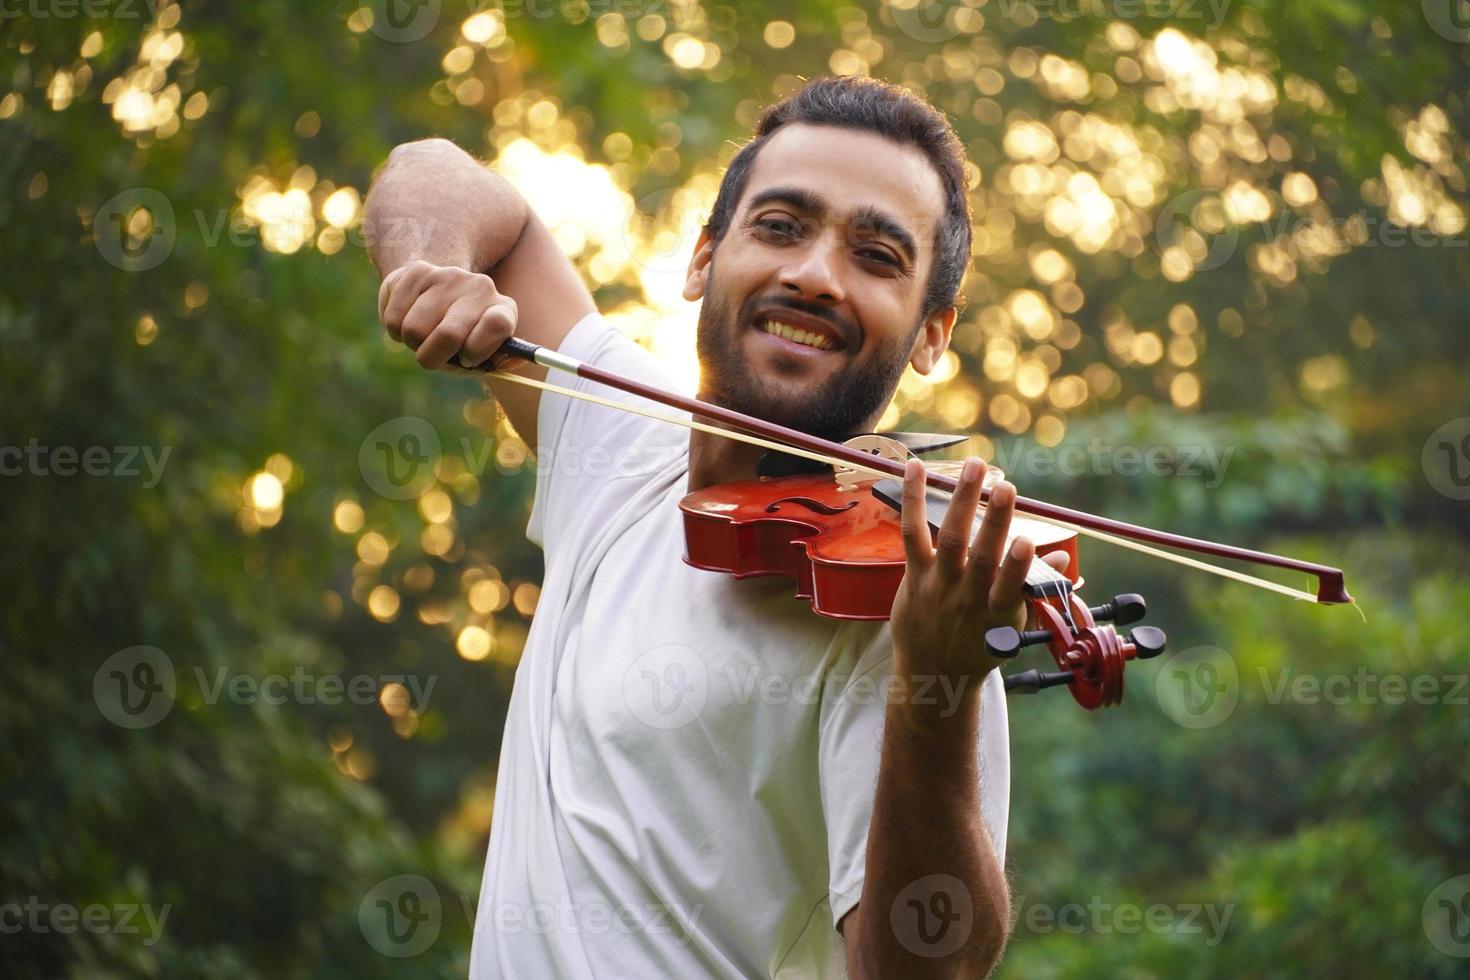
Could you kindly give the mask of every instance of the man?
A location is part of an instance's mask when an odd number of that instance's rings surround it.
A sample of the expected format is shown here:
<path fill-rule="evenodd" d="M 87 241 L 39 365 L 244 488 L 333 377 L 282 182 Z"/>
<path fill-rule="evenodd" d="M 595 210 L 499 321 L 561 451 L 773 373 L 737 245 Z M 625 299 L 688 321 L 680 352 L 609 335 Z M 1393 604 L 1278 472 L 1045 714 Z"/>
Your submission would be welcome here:
<path fill-rule="evenodd" d="M 684 566 L 679 498 L 690 490 L 754 476 L 759 452 L 739 443 L 492 379 L 493 394 L 541 460 L 528 535 L 546 550 L 546 582 L 515 683 L 500 764 L 496 808 L 476 925 L 473 977 L 856 977 L 985 976 L 999 959 L 1011 918 L 1003 861 L 1009 791 L 1006 709 L 1000 680 L 979 639 L 990 626 L 1023 622 L 1022 584 L 1034 550 L 1025 539 L 1006 542 L 1015 488 L 1001 482 L 973 536 L 983 464 L 973 459 L 937 538 L 922 517 L 922 465 L 908 464 L 903 515 L 908 570 L 889 623 L 836 622 L 815 616 L 782 579 L 736 579 Z M 874 429 L 906 365 L 927 374 L 948 346 L 971 237 L 960 144 L 942 114 L 900 89 L 860 78 L 820 78 L 766 112 L 753 141 L 732 161 L 688 269 L 684 297 L 700 302 L 701 398 L 830 438 Z M 603 322 L 578 275 L 515 189 L 444 140 L 397 148 L 368 198 L 366 217 L 373 256 L 383 276 L 380 318 L 427 369 L 486 360 L 510 333 L 626 375 L 671 388 L 649 355 Z M 373 233 L 405 218 L 433 231 L 428 242 Z M 637 400 L 581 381 L 574 383 L 607 398 Z M 590 466 L 596 448 L 615 465 Z"/>

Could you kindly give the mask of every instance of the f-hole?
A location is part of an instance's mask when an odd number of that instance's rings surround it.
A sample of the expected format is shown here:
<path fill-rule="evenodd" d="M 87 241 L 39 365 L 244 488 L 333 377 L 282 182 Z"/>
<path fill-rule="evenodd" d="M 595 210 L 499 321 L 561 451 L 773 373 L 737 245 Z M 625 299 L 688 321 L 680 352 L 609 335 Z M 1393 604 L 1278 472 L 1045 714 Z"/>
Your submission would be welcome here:
<path fill-rule="evenodd" d="M 841 506 L 834 506 L 813 498 L 804 496 L 792 496 L 775 500 L 764 509 L 768 513 L 776 513 L 782 503 L 798 504 L 822 515 L 836 515 L 848 510 L 857 505 L 857 500 L 851 501 Z"/>

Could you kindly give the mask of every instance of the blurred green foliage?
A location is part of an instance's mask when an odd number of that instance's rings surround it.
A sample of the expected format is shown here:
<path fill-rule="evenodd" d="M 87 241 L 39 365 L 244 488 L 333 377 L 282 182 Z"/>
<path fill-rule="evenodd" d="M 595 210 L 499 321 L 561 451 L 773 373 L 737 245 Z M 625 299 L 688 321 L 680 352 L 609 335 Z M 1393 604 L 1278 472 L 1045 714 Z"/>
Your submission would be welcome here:
<path fill-rule="evenodd" d="M 515 462 L 441 476 L 453 495 L 454 546 L 426 554 L 421 506 L 373 493 L 358 454 L 375 426 L 407 415 L 429 420 L 442 445 L 492 455 L 514 439 L 460 379 L 427 376 L 377 335 L 374 275 L 354 235 L 273 246 L 242 214 L 251 178 L 307 189 L 315 213 L 334 187 L 363 190 L 393 144 L 436 133 L 483 154 L 508 130 L 495 108 L 522 98 L 550 98 L 589 160 L 611 163 L 609 136 L 625 134 L 620 173 L 637 199 L 711 170 L 747 133 L 754 109 L 812 73 L 859 69 L 919 88 L 953 115 L 977 168 L 977 217 L 991 232 L 972 272 L 959 378 L 991 402 L 1017 380 L 984 369 L 1001 329 L 981 322 L 1035 282 L 1039 248 L 1058 250 L 1084 296 L 1060 371 L 1107 364 L 1097 395 L 1063 413 L 1046 446 L 982 408 L 968 420 L 999 452 L 1152 445 L 1231 451 L 1217 475 L 1081 476 L 1011 467 L 1024 489 L 1080 507 L 1342 564 L 1366 612 L 1317 609 L 1092 547 L 1089 590 L 1142 590 L 1176 651 L 1220 647 L 1235 670 L 1238 704 L 1214 726 L 1193 728 L 1168 711 L 1171 661 L 1131 669 L 1128 702 L 1106 716 L 1084 716 L 1061 694 L 1014 702 L 1011 861 L 1020 917 L 1003 977 L 1455 976 L 1464 964 L 1429 942 L 1430 892 L 1470 868 L 1463 750 L 1470 742 L 1470 710 L 1449 696 L 1468 668 L 1465 502 L 1436 490 L 1425 439 L 1470 407 L 1464 167 L 1470 47 L 1425 5 L 1247 0 L 1210 5 L 1005 2 L 882 7 L 813 0 L 762 7 L 656 3 L 635 10 L 577 3 L 499 6 L 500 37 L 467 69 L 445 65 L 471 8 L 436 2 L 366 14 L 349 3 L 60 4 L 8 8 L 0 25 L 0 252 L 0 445 L 109 451 L 110 476 L 61 475 L 61 456 L 5 476 L 0 711 L 0 900 L 23 905 L 169 908 L 162 930 L 26 928 L 3 937 L 7 976 L 462 976 L 467 961 L 500 728 L 530 603 L 496 612 L 494 657 L 463 659 L 437 610 L 464 620 L 466 569 L 496 568 L 508 589 L 539 580 L 539 555 L 521 538 L 533 477 Z M 1090 249 L 1025 208 L 1004 134 L 1035 119 L 1063 133 L 1071 111 L 1118 123 L 1167 165 L 1148 203 L 1122 210 L 1114 243 Z M 1278 254 L 1280 224 L 1239 220 L 1223 262 L 1172 276 L 1151 222 L 1182 194 L 1239 183 L 1258 189 L 1274 215 L 1328 224 L 1366 218 L 1370 237 L 1336 253 Z M 1232 123 L 1156 97 L 1119 23 L 1147 44 L 1171 30 L 1270 80 L 1280 96 Z M 286 677 L 301 669 L 316 678 L 403 675 L 434 686 L 405 719 L 379 704 L 221 697 L 216 679 Z M 382 954 L 363 915 L 378 883 L 402 873 L 432 880 L 444 908 L 437 940 L 411 960 Z M 132 730 L 104 712 L 107 658 L 140 644 L 164 650 L 178 685 L 166 718 Z M 1272 696 L 1284 677 L 1356 677 L 1442 679 L 1433 704 Z M 1111 347 L 1109 328 L 1167 336 L 1183 303 L 1198 361 L 1136 358 Z M 1445 198 L 1459 230 L 1383 238 L 1390 213 L 1413 214 L 1413 188 Z M 375 563 L 332 521 L 346 499 L 392 552 Z M 117 446 L 169 452 L 159 480 L 122 471 Z M 162 192 L 173 217 L 134 227 L 140 188 Z M 251 509 L 251 479 L 278 472 L 284 505 Z M 422 37 L 396 44 L 390 31 L 424 8 L 440 12 Z M 1309 174 L 1316 200 L 1283 205 L 1287 173 Z M 1221 932 L 1181 921 L 1192 904 L 1230 916 Z M 626 276 L 598 290 L 603 306 L 639 300 Z M 1162 905 L 1169 927 L 1127 929 L 1129 914 Z M 393 615 L 368 612 L 374 582 L 394 589 Z M 1044 85 L 1035 63 L 1049 53 L 1067 63 Z M 1242 142 L 1211 165 L 1209 134 Z M 147 269 L 148 248 L 165 233 L 172 247 Z M 923 400 L 908 400 L 904 424 L 922 426 Z M 1175 387 L 1188 366 L 1201 394 Z"/>

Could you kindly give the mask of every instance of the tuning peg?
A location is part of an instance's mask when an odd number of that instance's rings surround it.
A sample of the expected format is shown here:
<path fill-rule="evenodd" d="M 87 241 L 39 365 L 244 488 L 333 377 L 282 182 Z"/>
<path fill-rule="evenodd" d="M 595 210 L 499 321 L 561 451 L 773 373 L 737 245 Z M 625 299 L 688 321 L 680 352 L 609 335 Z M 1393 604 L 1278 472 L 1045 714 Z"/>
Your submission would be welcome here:
<path fill-rule="evenodd" d="M 1046 629 L 1038 630 L 1020 631 L 1012 627 L 997 627 L 987 631 L 985 635 L 985 645 L 988 655 L 998 659 L 1010 659 L 1017 655 L 1023 647 L 1039 643 L 1050 642 L 1051 634 Z"/>
<path fill-rule="evenodd" d="M 1164 632 L 1156 627 L 1148 626 L 1140 626 L 1133 630 L 1127 639 L 1135 647 L 1135 658 L 1140 659 L 1150 659 L 1164 653 L 1166 638 Z"/>
<path fill-rule="evenodd" d="M 1033 669 L 1008 675 L 1004 678 L 1004 689 L 1008 693 L 1031 694 L 1046 688 L 1063 685 L 1071 682 L 1074 675 L 1069 671 L 1045 672 Z"/>
<path fill-rule="evenodd" d="M 1112 622 L 1117 626 L 1124 626 L 1141 620 L 1146 613 L 1146 602 L 1140 594 L 1127 593 L 1114 596 L 1110 601 L 1097 607 L 1091 607 L 1090 611 L 1094 619 L 1099 622 Z"/>

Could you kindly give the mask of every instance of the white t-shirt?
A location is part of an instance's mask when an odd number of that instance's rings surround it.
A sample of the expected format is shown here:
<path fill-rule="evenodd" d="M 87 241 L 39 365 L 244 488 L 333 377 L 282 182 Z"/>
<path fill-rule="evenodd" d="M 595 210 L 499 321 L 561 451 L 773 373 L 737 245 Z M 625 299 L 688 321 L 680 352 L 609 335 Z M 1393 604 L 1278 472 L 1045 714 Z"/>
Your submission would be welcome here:
<path fill-rule="evenodd" d="M 685 565 L 679 500 L 687 491 L 689 434 L 679 427 L 548 393 L 540 398 L 539 427 L 543 448 L 528 536 L 544 548 L 547 575 L 517 674 L 501 752 L 493 825 L 475 926 L 472 978 L 560 978 L 845 977 L 844 949 L 836 924 L 860 899 L 891 663 L 887 623 L 838 622 L 815 615 L 783 577 L 735 578 Z M 1004 854 L 1009 793 L 1008 718 L 999 676 L 990 676 L 982 693 L 981 778 L 984 817 L 998 852 Z M 649 354 L 594 313 L 578 323 L 559 349 L 573 357 L 664 388 L 674 387 Z M 613 399 L 646 402 L 578 379 L 573 385 Z M 933 691 L 940 704 L 955 692 Z"/>

